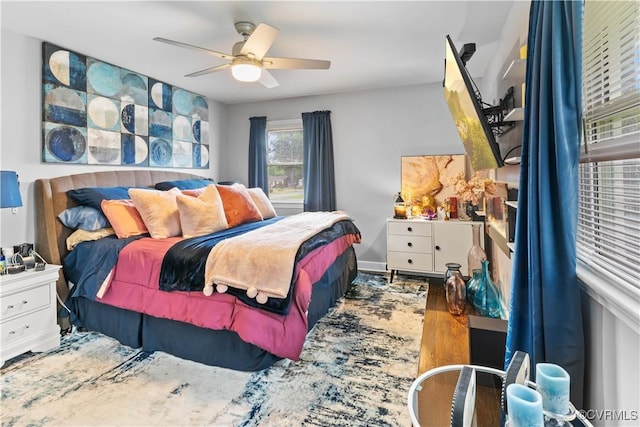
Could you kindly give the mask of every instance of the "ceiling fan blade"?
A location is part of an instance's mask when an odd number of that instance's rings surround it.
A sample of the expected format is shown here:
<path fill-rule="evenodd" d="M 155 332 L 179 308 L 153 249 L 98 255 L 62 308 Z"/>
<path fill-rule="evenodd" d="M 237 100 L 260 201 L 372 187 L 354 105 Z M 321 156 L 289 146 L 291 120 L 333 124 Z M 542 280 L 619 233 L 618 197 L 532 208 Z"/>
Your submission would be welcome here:
<path fill-rule="evenodd" d="M 231 67 L 231 64 L 225 64 L 221 65 L 212 67 L 199 71 L 185 75 L 185 77 L 196 77 L 211 73 L 229 68 Z"/>
<path fill-rule="evenodd" d="M 212 55 L 225 59 L 232 60 L 234 56 L 219 52 L 209 49 L 185 43 L 164 38 L 160 37 L 154 37 L 153 40 L 169 44 L 194 50 Z"/>
<path fill-rule="evenodd" d="M 268 57 L 264 57 L 262 60 L 264 68 L 273 69 L 329 69 L 331 62 L 326 60 L 305 59 L 299 58 L 288 58 Z"/>
<path fill-rule="evenodd" d="M 267 71 L 264 67 L 261 71 L 261 76 L 259 80 L 259 82 L 263 85 L 268 88 L 271 88 L 279 86 L 279 84 L 272 74 Z"/>
<path fill-rule="evenodd" d="M 261 60 L 271 46 L 279 32 L 279 30 L 273 27 L 263 23 L 260 23 L 245 42 L 240 52 L 243 55 L 247 56 L 251 53 L 255 59 Z"/>

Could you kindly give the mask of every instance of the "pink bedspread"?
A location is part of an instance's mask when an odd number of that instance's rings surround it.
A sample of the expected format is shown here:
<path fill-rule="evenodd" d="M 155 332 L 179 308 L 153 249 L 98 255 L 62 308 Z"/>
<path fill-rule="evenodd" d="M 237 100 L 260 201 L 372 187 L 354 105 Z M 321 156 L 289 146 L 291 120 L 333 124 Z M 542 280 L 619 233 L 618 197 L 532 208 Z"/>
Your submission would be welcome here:
<path fill-rule="evenodd" d="M 163 239 L 143 238 L 130 243 L 121 251 L 108 288 L 104 296 L 97 300 L 103 303 L 161 318 L 176 320 L 211 329 L 227 329 L 236 332 L 244 340 L 283 358 L 298 360 L 304 343 L 308 327 L 307 314 L 313 283 L 319 280 L 330 265 L 349 247 L 356 242 L 356 235 L 345 235 L 326 245 L 316 249 L 299 262 L 296 268 L 293 296 L 289 312 L 286 316 L 279 315 L 250 307 L 229 294 L 216 293 L 207 297 L 201 292 L 161 291 L 158 284 L 163 257 L 172 245 L 183 238 L 178 237 Z"/>

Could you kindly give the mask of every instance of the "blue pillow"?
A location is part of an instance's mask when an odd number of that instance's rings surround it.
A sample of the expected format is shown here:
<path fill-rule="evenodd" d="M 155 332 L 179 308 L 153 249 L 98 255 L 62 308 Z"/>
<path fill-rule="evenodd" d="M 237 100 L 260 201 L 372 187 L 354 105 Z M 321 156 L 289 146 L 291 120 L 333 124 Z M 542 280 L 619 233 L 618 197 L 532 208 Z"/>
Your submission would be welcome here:
<path fill-rule="evenodd" d="M 58 215 L 58 217 L 65 226 L 72 229 L 80 229 L 88 231 L 95 231 L 110 226 L 109 222 L 102 212 L 92 207 L 86 206 L 78 206 L 67 209 Z"/>
<path fill-rule="evenodd" d="M 181 190 L 188 190 L 202 188 L 215 183 L 215 181 L 206 179 L 189 179 L 185 180 L 181 180 L 160 182 L 155 184 L 155 188 L 158 190 L 167 191 L 175 187 Z"/>
<path fill-rule="evenodd" d="M 101 211 L 101 204 L 102 200 L 131 199 L 128 193 L 129 187 L 89 187 L 87 188 L 75 189 L 67 191 L 67 195 L 78 202 L 81 205 L 89 206 Z"/>

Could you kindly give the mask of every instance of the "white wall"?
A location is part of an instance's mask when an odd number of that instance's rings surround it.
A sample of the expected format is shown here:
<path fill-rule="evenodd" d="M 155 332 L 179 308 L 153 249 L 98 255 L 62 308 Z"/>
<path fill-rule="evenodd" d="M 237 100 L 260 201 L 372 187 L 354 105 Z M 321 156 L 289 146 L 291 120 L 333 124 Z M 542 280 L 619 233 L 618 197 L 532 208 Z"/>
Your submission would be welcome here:
<path fill-rule="evenodd" d="M 292 99 L 234 105 L 228 107 L 228 138 L 223 150 L 225 156 L 220 169 L 221 179 L 235 180 L 246 183 L 248 175 L 247 165 L 248 151 L 249 116 L 264 116 L 273 120 L 297 118 L 303 112 L 330 110 L 333 134 L 337 200 L 338 209 L 346 210 L 353 216 L 362 233 L 362 243 L 356 247 L 360 267 L 371 269 L 384 269 L 386 260 L 386 218 L 392 215 L 393 195 L 400 190 L 400 158 L 404 155 L 463 153 L 463 149 L 444 99 L 442 84 L 424 84 L 360 92 L 315 96 Z"/>
<path fill-rule="evenodd" d="M 114 169 L 112 166 L 97 166 L 49 164 L 41 163 L 42 136 L 41 132 L 42 52 L 41 41 L 3 29 L 1 33 L 1 118 L 0 169 L 16 171 L 19 176 L 23 207 L 18 208 L 18 214 L 12 214 L 10 209 L 1 209 L 0 214 L 0 245 L 4 247 L 25 242 L 35 242 L 35 228 L 34 181 L 39 178 L 48 178 L 64 175 Z M 220 159 L 220 143 L 224 138 L 225 109 L 223 104 L 208 99 L 209 105 L 210 135 L 210 169 L 172 169 L 172 170 L 199 174 L 217 179 Z M 84 54 L 91 55 L 91 51 Z"/>

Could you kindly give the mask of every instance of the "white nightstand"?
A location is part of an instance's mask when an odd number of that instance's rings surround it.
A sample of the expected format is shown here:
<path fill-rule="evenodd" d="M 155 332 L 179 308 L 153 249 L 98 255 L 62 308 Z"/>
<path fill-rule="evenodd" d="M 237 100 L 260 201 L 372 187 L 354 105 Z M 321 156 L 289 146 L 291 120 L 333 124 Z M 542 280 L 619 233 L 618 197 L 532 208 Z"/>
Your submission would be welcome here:
<path fill-rule="evenodd" d="M 57 323 L 56 306 L 56 283 L 60 266 L 56 265 L 46 265 L 45 270 L 41 271 L 30 270 L 15 274 L 0 276 L 0 357 L 3 365 L 6 360 L 28 351 L 45 351 L 60 345 L 60 329 Z"/>

